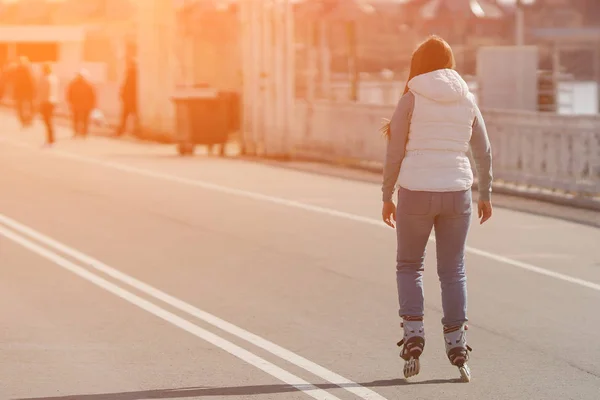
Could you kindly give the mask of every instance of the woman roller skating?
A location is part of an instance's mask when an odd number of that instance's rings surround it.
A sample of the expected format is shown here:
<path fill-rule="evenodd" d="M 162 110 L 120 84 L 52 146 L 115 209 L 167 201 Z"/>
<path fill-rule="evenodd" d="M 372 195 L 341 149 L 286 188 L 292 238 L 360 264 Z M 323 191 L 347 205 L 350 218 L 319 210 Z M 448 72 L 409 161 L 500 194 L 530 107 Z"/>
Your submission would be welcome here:
<path fill-rule="evenodd" d="M 383 205 L 382 216 L 385 223 L 397 230 L 397 282 L 403 338 L 398 344 L 402 348 L 400 355 L 405 361 L 404 374 L 406 379 L 420 372 L 420 358 L 425 346 L 423 281 L 422 277 L 426 245 L 433 229 L 435 233 L 438 275 L 441 285 L 443 312 L 442 324 L 447 356 L 451 364 L 459 368 L 462 378 L 466 381 L 470 381 L 470 373 L 467 363 L 471 349 L 467 344 L 467 289 L 464 256 L 466 239 L 471 219 L 473 174 L 467 151 L 471 150 L 478 174 L 478 215 L 482 224 L 492 216 L 491 192 L 492 176 L 491 149 L 483 118 L 466 83 L 456 71 L 454 57 L 450 46 L 441 38 L 432 36 L 419 46 L 413 54 L 408 82 L 391 120 L 383 129 L 388 139 L 383 181 Z M 394 188 L 398 188 L 398 205 L 393 204 Z"/>

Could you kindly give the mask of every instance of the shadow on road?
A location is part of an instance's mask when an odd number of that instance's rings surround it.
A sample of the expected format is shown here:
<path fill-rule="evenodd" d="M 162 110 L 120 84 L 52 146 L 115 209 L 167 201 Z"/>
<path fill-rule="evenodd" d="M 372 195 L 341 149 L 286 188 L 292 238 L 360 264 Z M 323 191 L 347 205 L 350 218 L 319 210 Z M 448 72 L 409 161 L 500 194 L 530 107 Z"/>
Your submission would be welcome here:
<path fill-rule="evenodd" d="M 288 393 L 298 391 L 298 389 L 290 385 L 281 384 L 273 385 L 240 386 L 234 387 L 197 387 L 173 389 L 165 389 L 129 392 L 62 396 L 57 397 L 18 398 L 14 400 L 131 400 L 154 399 L 188 398 L 210 396 L 239 396 Z M 459 379 L 441 379 L 411 382 L 401 379 L 393 379 L 389 380 L 380 380 L 366 383 L 356 384 L 316 384 L 313 386 L 324 390 L 357 387 L 361 386 L 374 388 L 377 387 L 387 387 L 411 385 L 458 383 Z M 306 387 L 305 391 L 310 391 L 311 387 Z"/>

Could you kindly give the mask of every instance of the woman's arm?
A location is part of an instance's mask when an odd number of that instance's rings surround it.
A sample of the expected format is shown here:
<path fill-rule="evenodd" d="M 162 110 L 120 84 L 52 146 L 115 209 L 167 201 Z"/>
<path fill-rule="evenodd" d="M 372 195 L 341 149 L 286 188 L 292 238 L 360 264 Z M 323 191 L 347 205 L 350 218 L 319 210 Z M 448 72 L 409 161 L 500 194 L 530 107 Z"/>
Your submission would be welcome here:
<path fill-rule="evenodd" d="M 493 176 L 492 169 L 492 153 L 491 146 L 487 132 L 486 126 L 482 115 L 478 107 L 475 105 L 476 114 L 473 126 L 472 136 L 470 142 L 471 149 L 476 166 L 478 180 L 479 200 L 490 201 L 491 197 Z"/>
<path fill-rule="evenodd" d="M 393 194 L 400 170 L 405 154 L 405 148 L 408 137 L 410 121 L 414 106 L 414 96 L 410 91 L 401 97 L 390 122 L 390 134 L 388 140 L 387 148 L 383 172 L 383 182 L 382 189 L 384 202 L 392 201 Z"/>

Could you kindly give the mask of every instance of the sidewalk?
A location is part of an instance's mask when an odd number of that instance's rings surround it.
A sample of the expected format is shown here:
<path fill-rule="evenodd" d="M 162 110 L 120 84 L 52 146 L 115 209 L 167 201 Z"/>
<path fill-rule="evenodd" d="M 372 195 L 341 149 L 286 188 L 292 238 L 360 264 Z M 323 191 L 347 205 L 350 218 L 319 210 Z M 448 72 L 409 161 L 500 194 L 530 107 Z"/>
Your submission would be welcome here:
<path fill-rule="evenodd" d="M 106 115 L 108 125 L 103 127 L 94 124 L 90 124 L 90 134 L 93 135 L 109 137 L 113 136 L 119 124 L 119 116 L 113 115 Z M 172 136 L 165 134 L 158 133 L 147 131 L 141 131 L 138 135 L 132 136 L 126 133 L 122 138 L 132 138 L 143 141 L 166 144 L 173 144 L 174 140 Z M 60 125 L 65 126 L 71 126 L 70 116 L 65 107 L 58 107 L 55 112 L 55 122 Z M 0 102 L 0 109 L 3 114 L 7 116 L 13 114 L 14 112 L 11 105 L 4 102 Z"/>

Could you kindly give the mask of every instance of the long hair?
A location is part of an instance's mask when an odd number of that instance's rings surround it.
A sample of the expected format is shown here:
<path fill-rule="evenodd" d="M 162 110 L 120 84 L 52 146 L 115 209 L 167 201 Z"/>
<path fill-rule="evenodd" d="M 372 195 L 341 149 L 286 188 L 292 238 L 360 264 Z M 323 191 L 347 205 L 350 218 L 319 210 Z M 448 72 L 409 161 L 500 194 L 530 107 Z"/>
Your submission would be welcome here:
<path fill-rule="evenodd" d="M 455 69 L 456 65 L 454 56 L 451 48 L 445 40 L 435 34 L 428 37 L 425 41 L 418 46 L 412 55 L 409 75 L 407 79 L 403 95 L 409 92 L 409 82 L 416 76 L 442 69 Z M 386 120 L 384 124 L 380 130 L 386 138 L 390 138 L 390 121 Z"/>

